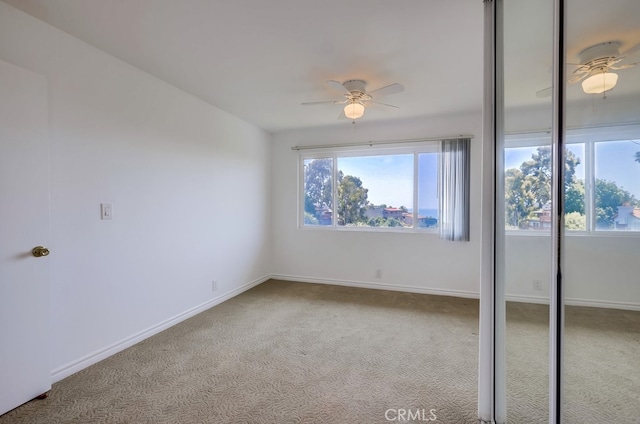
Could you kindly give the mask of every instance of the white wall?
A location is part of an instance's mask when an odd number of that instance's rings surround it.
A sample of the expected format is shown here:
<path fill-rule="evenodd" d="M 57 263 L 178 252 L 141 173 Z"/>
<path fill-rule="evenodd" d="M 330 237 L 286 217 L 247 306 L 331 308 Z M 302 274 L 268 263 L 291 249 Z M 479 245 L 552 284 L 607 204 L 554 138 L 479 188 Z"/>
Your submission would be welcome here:
<path fill-rule="evenodd" d="M 0 58 L 47 77 L 49 88 L 51 167 L 51 305 L 52 362 L 53 376 L 55 381 L 232 294 L 264 280 L 270 274 L 270 135 L 260 129 L 199 100 L 68 35 L 0 2 Z M 100 202 L 113 202 L 113 221 L 100 221 Z M 218 279 L 218 291 L 212 292 L 211 279 Z"/>
<path fill-rule="evenodd" d="M 275 135 L 272 154 L 273 212 L 274 247 L 273 252 L 273 271 L 276 277 L 323 283 L 344 284 L 400 290 L 468 296 L 477 296 L 479 291 L 480 267 L 480 215 L 479 211 L 481 187 L 482 117 L 480 112 L 417 120 L 397 121 L 390 123 L 372 123 L 362 119 L 355 132 L 348 120 L 334 127 L 284 132 Z M 291 150 L 291 146 L 341 143 L 377 140 L 388 140 L 472 134 L 471 199 L 471 242 L 451 242 L 440 240 L 436 234 L 392 233 L 298 229 L 297 219 L 298 201 L 298 152 Z M 382 269 L 382 279 L 375 278 L 375 269 Z"/>
<path fill-rule="evenodd" d="M 625 235 L 613 236 L 601 235 L 566 235 L 565 240 L 563 275 L 565 286 L 565 299 L 570 304 L 640 310 L 640 286 L 637 279 L 640 274 L 640 261 L 638 261 L 638 237 Z M 506 267 L 507 295 L 514 300 L 547 302 L 549 296 L 549 285 L 551 254 L 551 236 L 531 235 L 508 235 L 506 239 L 507 254 Z M 534 290 L 533 280 L 541 281 L 542 290 Z"/>

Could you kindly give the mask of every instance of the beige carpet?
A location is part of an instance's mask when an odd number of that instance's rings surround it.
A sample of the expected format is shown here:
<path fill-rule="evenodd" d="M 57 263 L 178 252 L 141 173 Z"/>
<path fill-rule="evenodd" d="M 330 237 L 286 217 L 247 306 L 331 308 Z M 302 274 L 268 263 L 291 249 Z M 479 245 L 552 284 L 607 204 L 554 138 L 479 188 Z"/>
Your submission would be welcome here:
<path fill-rule="evenodd" d="M 475 300 L 279 281 L 270 281 L 55 384 L 48 400 L 30 402 L 0 417 L 0 424 L 16 423 L 216 423 L 399 423 L 385 418 L 397 418 L 397 409 L 420 411 L 427 420 L 433 408 L 438 423 L 453 424 L 477 423 L 478 304 Z M 567 308 L 567 423 L 640 423 L 640 313 L 589 308 Z M 522 424 L 548 422 L 548 309 L 541 305 L 509 304 L 507 342 L 509 423 Z"/>
<path fill-rule="evenodd" d="M 568 424 L 600 423 L 623 424 L 640 424 L 640 312 L 584 307 L 566 306 L 565 323 L 564 410 L 563 423 Z M 507 396 L 508 423 L 548 424 L 549 344 L 549 306 L 521 303 L 509 303 L 507 307 Z"/>
<path fill-rule="evenodd" d="M 428 420 L 432 408 L 438 419 L 435 423 L 477 423 L 478 302 L 473 300 L 290 282 L 270 281 L 55 384 L 48 399 L 29 403 L 0 417 L 0 423 L 136 423 L 274 423 L 320 423 L 335 424 L 388 422 L 384 414 L 388 409 L 423 410 Z M 387 417 L 396 419 L 396 411 L 391 411 Z"/>

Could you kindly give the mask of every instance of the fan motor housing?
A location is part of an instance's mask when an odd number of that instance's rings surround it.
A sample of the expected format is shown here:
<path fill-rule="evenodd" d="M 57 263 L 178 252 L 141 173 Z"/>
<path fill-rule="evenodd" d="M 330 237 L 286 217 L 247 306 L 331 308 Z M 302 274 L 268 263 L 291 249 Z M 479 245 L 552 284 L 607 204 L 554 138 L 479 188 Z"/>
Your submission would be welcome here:
<path fill-rule="evenodd" d="M 343 83 L 343 84 L 346 89 L 350 92 L 353 93 L 355 92 L 365 94 L 366 92 L 366 82 L 362 80 L 349 80 Z"/>
<path fill-rule="evenodd" d="M 588 48 L 582 51 L 579 56 L 581 65 L 587 64 L 598 59 L 602 60 L 613 59 L 619 56 L 619 48 L 620 44 L 616 42 L 609 42 L 605 43 L 602 43 Z"/>

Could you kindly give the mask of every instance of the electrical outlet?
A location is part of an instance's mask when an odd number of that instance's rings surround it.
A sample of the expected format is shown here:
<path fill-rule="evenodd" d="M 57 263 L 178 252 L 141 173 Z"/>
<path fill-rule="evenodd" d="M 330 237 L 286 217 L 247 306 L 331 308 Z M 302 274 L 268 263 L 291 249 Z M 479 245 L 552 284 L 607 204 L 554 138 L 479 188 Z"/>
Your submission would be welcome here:
<path fill-rule="evenodd" d="M 541 291 L 542 289 L 542 284 L 540 280 L 533 280 L 533 289 L 537 291 Z"/>
<path fill-rule="evenodd" d="M 375 278 L 379 279 L 382 278 L 382 270 L 380 269 L 376 269 L 375 272 Z"/>
<path fill-rule="evenodd" d="M 216 291 L 217 289 L 217 280 L 212 280 L 212 286 L 211 284 L 212 291 Z"/>

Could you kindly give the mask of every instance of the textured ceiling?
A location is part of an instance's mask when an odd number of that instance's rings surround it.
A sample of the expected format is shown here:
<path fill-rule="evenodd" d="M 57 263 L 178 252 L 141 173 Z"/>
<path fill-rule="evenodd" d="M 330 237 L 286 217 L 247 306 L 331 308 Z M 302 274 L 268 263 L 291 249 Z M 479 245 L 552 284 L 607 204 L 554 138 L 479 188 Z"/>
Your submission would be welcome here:
<path fill-rule="evenodd" d="M 364 79 L 372 90 L 396 82 L 405 86 L 405 92 L 386 97 L 383 101 L 400 107 L 396 109 L 382 107 L 368 109 L 362 122 L 479 111 L 482 107 L 483 37 L 483 4 L 481 0 L 268 0 L 3 0 L 8 3 L 201 99 L 272 132 L 296 128 L 345 124 L 336 119 L 341 109 L 338 105 L 300 106 L 302 102 L 332 100 L 341 96 L 325 84 L 326 80 Z M 535 97 L 535 91 L 548 87 L 551 81 L 552 33 L 552 1 L 511 0 L 506 2 L 505 79 L 508 106 L 534 105 L 550 101 Z M 586 47 L 605 41 L 619 41 L 625 49 L 640 42 L 640 0 L 608 0 L 605 8 L 600 0 L 574 0 L 568 2 L 568 61 L 577 60 L 577 54 Z M 640 90 L 640 66 L 621 74 L 617 91 Z M 568 90 L 569 99 L 582 97 L 577 83 Z"/>

